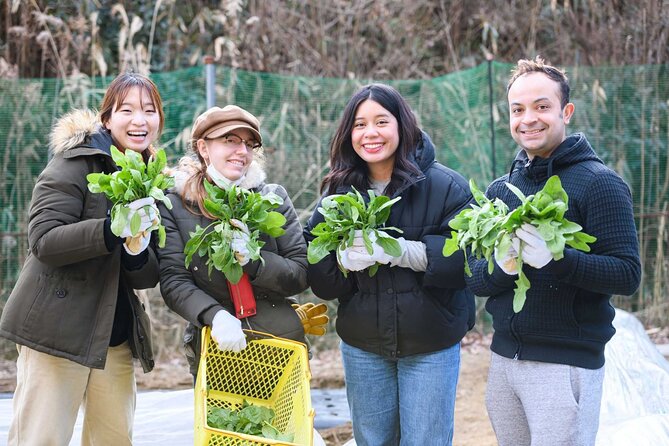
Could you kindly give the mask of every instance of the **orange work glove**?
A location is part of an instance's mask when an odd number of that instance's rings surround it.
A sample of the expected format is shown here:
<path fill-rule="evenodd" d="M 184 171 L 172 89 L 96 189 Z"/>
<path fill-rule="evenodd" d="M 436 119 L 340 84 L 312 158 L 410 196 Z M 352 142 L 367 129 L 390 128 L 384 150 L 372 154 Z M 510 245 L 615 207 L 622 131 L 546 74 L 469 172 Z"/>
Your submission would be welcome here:
<path fill-rule="evenodd" d="M 329 317 L 327 315 L 327 305 L 322 303 L 316 304 L 310 302 L 301 305 L 297 304 L 292 304 L 303 326 L 305 334 L 310 334 L 316 336 L 323 336 L 326 332 L 326 327 L 329 321 Z"/>

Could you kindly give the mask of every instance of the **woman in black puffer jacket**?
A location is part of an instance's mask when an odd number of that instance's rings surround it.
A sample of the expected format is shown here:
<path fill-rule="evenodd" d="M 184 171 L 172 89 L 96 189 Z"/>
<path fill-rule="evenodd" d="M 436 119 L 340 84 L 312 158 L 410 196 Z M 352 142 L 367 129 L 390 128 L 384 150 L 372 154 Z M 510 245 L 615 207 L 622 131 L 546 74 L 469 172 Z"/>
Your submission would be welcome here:
<path fill-rule="evenodd" d="M 458 173 L 436 162 L 434 147 L 429 137 L 421 131 L 409 106 L 397 91 L 387 85 L 371 84 L 360 89 L 349 101 L 331 144 L 331 172 L 323 179 L 324 196 L 346 193 L 353 187 L 360 191 L 372 189 L 378 194 L 401 198 L 393 207 L 387 224 L 403 231 L 398 239 L 404 254 L 394 258 L 387 255 L 376 244 L 371 255 L 357 248 L 359 241 L 340 253 L 343 268 L 352 271 L 346 278 L 338 267 L 336 254 L 332 253 L 317 264 L 309 265 L 308 278 L 313 292 L 323 300 L 339 299 L 337 331 L 342 340 L 341 346 L 344 363 L 347 393 L 357 445 L 432 444 L 442 446 L 452 443 L 455 390 L 459 369 L 459 342 L 474 322 L 474 297 L 465 289 L 463 253 L 446 258 L 441 254 L 445 239 L 451 233 L 447 223 L 472 200 L 467 181 Z M 314 240 L 311 231 L 324 217 L 316 210 L 304 230 L 307 241 Z M 375 264 L 382 264 L 371 278 L 365 269 Z"/>

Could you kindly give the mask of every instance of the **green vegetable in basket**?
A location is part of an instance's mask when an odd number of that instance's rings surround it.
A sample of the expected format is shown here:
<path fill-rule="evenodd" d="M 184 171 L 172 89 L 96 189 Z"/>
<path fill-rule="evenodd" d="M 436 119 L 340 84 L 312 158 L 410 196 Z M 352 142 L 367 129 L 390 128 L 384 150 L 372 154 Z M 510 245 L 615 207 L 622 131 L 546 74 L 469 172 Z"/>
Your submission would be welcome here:
<path fill-rule="evenodd" d="M 236 410 L 210 406 L 208 409 L 207 422 L 210 427 L 249 435 L 253 435 L 275 440 L 292 442 L 294 435 L 287 433 L 283 433 L 272 424 L 276 415 L 271 408 L 251 404 L 244 400 L 241 408 Z"/>
<path fill-rule="evenodd" d="M 518 188 L 509 183 L 504 183 L 521 201 L 521 205 L 508 214 L 508 207 L 498 198 L 491 202 L 476 186 L 474 181 L 470 179 L 470 188 L 477 204 L 461 211 L 448 225 L 453 229 L 452 237 L 446 240 L 443 250 L 443 256 L 449 256 L 460 249 L 465 250 L 470 249 L 477 259 L 484 258 L 488 261 L 488 272 L 492 273 L 494 266 L 494 252 L 497 248 L 500 259 L 505 256 L 512 243 L 513 234 L 524 222 L 535 226 L 551 252 L 554 260 L 563 259 L 565 245 L 586 252 L 590 251 L 589 243 L 593 243 L 596 238 L 581 231 L 581 226 L 564 218 L 568 205 L 568 197 L 562 186 L 558 176 L 554 175 L 548 179 L 543 189 L 535 194 L 526 197 Z M 523 308 L 530 283 L 522 269 L 522 257 L 519 252 L 517 260 L 518 277 L 514 294 L 513 309 L 517 313 Z M 465 270 L 468 275 L 472 274 L 465 258 Z"/>
<path fill-rule="evenodd" d="M 400 229 L 393 227 L 383 227 L 390 215 L 391 206 L 402 197 L 397 197 L 393 199 L 383 195 L 377 196 L 373 190 L 368 190 L 369 200 L 367 204 L 360 193 L 355 188 L 344 195 L 332 195 L 324 198 L 318 210 L 324 217 L 324 221 L 316 225 L 311 231 L 312 235 L 316 236 L 309 244 L 307 252 L 307 259 L 310 264 L 318 263 L 332 251 L 337 251 L 338 266 L 345 276 L 348 272 L 339 261 L 339 251 L 352 246 L 356 231 L 360 229 L 367 250 L 371 255 L 373 251 L 371 234 L 374 233 L 376 243 L 381 246 L 385 253 L 396 257 L 402 254 L 399 242 L 384 231 L 391 230 L 401 233 Z M 370 267 L 368 271 L 370 277 L 374 275 L 378 269 L 378 264 Z"/>
<path fill-rule="evenodd" d="M 162 201 L 168 209 L 172 209 L 172 204 L 163 192 L 168 188 L 174 186 L 174 179 L 162 173 L 166 165 L 166 156 L 164 150 L 159 150 L 149 160 L 146 164 L 140 154 L 132 150 L 126 150 L 124 154 L 112 145 L 111 150 L 112 159 L 120 169 L 110 174 L 102 173 L 92 173 L 87 175 L 88 189 L 93 193 L 103 193 L 114 203 L 111 212 L 111 231 L 119 237 L 128 222 L 130 211 L 125 205 L 141 198 L 151 197 L 158 201 Z M 139 232 L 140 218 L 138 212 L 134 214 L 129 226 L 135 235 Z M 158 230 L 160 247 L 164 247 L 166 235 L 164 226 L 160 223 Z"/>
<path fill-rule="evenodd" d="M 273 210 L 283 204 L 283 199 L 275 193 L 262 194 L 237 187 L 233 185 L 226 189 L 221 189 L 205 180 L 204 185 L 208 195 L 204 200 L 204 207 L 216 219 L 204 229 L 197 224 L 195 232 L 190 233 L 190 238 L 183 249 L 186 255 L 185 264 L 187 269 L 196 253 L 202 258 L 206 256 L 209 276 L 214 268 L 222 272 L 230 283 L 234 284 L 238 283 L 243 273 L 242 267 L 235 256 L 231 245 L 235 231 L 243 231 L 250 260 L 263 260 L 259 253 L 264 243 L 260 238 L 261 232 L 277 238 L 285 233 L 283 227 L 286 222 L 284 215 Z"/>

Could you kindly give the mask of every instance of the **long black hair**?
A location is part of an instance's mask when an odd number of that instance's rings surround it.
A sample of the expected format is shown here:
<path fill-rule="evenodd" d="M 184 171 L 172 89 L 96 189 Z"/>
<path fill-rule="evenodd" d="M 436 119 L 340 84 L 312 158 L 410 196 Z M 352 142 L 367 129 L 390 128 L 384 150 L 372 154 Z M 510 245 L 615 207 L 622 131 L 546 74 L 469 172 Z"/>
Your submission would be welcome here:
<path fill-rule="evenodd" d="M 392 195 L 406 179 L 413 175 L 417 175 L 421 173 L 410 157 L 415 151 L 422 138 L 422 132 L 418 126 L 416 118 L 406 101 L 395 88 L 384 84 L 374 83 L 360 88 L 349 100 L 344 110 L 342 118 L 330 144 L 330 171 L 324 178 L 321 184 L 321 192 L 326 191 L 328 195 L 335 193 L 341 185 L 351 185 L 363 192 L 370 187 L 367 163 L 353 150 L 351 135 L 357 110 L 361 103 L 369 99 L 376 102 L 391 113 L 398 122 L 399 144 L 395 154 L 395 160 L 391 180 L 385 191 L 387 195 Z"/>

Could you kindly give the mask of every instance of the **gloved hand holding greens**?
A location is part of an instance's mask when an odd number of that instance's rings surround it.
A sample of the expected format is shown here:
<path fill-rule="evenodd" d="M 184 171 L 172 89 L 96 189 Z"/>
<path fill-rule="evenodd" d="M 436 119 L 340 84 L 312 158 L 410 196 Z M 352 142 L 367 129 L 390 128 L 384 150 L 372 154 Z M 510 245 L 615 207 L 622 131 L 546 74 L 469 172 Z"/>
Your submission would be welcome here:
<path fill-rule="evenodd" d="M 190 238 L 184 248 L 186 268 L 190 265 L 193 255 L 197 254 L 202 257 L 207 257 L 206 263 L 210 275 L 213 267 L 222 272 L 230 283 L 237 284 L 243 274 L 242 265 L 251 260 L 261 260 L 260 251 L 264 243 L 259 236 L 261 232 L 275 238 L 285 233 L 283 227 L 286 222 L 284 215 L 273 210 L 283 204 L 283 198 L 273 193 L 262 194 L 237 187 L 233 185 L 224 190 L 206 181 L 204 185 L 208 195 L 204 200 L 204 207 L 216 219 L 204 229 L 197 224 L 195 232 L 190 233 Z M 246 243 L 245 249 L 239 246 L 240 243 Z"/>
<path fill-rule="evenodd" d="M 399 242 L 384 231 L 391 230 L 401 233 L 400 229 L 393 227 L 387 227 L 383 226 L 390 216 L 391 206 L 402 197 L 391 199 L 385 195 L 376 196 L 373 190 L 368 190 L 369 200 L 367 204 L 360 193 L 355 188 L 344 195 L 332 195 L 324 198 L 318 210 L 324 217 L 324 221 L 316 225 L 310 232 L 316 237 L 308 244 L 307 259 L 310 264 L 318 263 L 332 251 L 336 250 L 339 269 L 347 276 L 348 271 L 342 264 L 340 255 L 347 247 L 351 247 L 356 236 L 356 231 L 361 231 L 362 236 L 366 250 L 370 255 L 374 253 L 373 243 L 379 245 L 387 255 L 397 257 L 402 254 Z M 370 277 L 374 275 L 378 269 L 379 264 L 374 264 L 367 269 Z"/>
<path fill-rule="evenodd" d="M 447 257 L 460 249 L 466 252 L 468 247 L 477 259 L 485 258 L 488 262 L 488 272 L 492 273 L 494 266 L 494 253 L 497 248 L 499 258 L 504 258 L 511 246 L 515 231 L 525 222 L 535 226 L 551 252 L 555 261 L 563 258 L 566 245 L 585 252 L 591 251 L 588 245 L 597 239 L 581 231 L 581 226 L 564 218 L 568 206 L 568 196 L 562 187 L 558 175 L 549 178 L 543 189 L 534 195 L 526 196 L 516 187 L 509 183 L 505 184 L 521 200 L 521 204 L 509 214 L 507 205 L 500 199 L 490 200 L 476 186 L 474 181 L 470 179 L 470 188 L 477 204 L 461 211 L 448 225 L 453 229 L 451 238 L 446 240 L 442 254 Z M 516 286 L 513 303 L 514 312 L 519 312 L 523 307 L 530 284 L 522 269 L 523 262 L 522 257 L 523 242 L 521 240 L 517 260 L 518 278 L 515 282 Z M 465 270 L 468 275 L 472 274 L 465 257 Z"/>
<path fill-rule="evenodd" d="M 111 146 L 111 157 L 120 169 L 110 174 L 102 173 L 92 173 L 87 175 L 88 189 L 93 193 L 103 193 L 114 203 L 111 212 L 111 229 L 114 234 L 120 237 L 125 236 L 124 229 L 129 226 L 131 233 L 130 237 L 134 237 L 146 230 L 142 228 L 142 213 L 126 205 L 141 199 L 150 197 L 158 201 L 162 201 L 168 209 L 172 209 L 172 204 L 164 194 L 164 190 L 174 185 L 174 179 L 162 173 L 166 165 L 166 156 L 164 150 L 158 150 L 145 165 L 142 155 L 132 150 L 127 150 L 123 154 L 115 146 Z M 166 237 L 165 228 L 162 224 L 157 224 L 160 248 L 164 246 Z M 145 210 L 146 215 L 154 212 L 148 204 Z"/>

